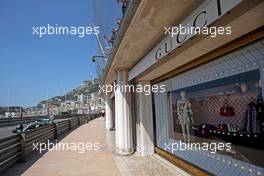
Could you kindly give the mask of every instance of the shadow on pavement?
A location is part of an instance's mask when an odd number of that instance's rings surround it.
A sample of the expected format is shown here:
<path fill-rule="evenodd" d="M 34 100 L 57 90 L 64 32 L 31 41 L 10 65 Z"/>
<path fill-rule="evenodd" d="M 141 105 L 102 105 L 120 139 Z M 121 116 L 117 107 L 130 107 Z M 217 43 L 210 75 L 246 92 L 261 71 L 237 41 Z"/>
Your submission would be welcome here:
<path fill-rule="evenodd" d="M 37 161 L 44 155 L 49 151 L 47 150 L 41 153 L 38 151 L 34 151 L 26 156 L 26 161 L 22 162 L 18 162 L 12 165 L 5 170 L 1 173 L 0 172 L 0 176 L 19 176 L 21 175 L 28 169 Z M 63 134 L 56 140 L 54 140 L 56 139 L 49 141 L 53 143 L 57 142 L 55 141 L 59 142 L 68 135 L 75 130 L 79 128 L 75 128 L 74 130 L 67 132 L 64 134 Z"/>

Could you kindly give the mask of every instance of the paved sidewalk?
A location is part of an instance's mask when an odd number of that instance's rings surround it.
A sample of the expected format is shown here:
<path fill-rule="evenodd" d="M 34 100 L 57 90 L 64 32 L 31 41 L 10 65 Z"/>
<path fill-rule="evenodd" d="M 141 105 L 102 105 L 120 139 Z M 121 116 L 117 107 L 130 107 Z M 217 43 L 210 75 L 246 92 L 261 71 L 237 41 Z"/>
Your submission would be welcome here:
<path fill-rule="evenodd" d="M 155 154 L 151 156 L 147 156 L 143 157 L 135 153 L 133 155 L 125 156 L 121 156 L 117 154 L 114 152 L 115 144 L 115 135 L 113 131 L 109 132 L 110 131 L 106 131 L 106 136 L 105 138 L 107 142 L 107 144 L 110 148 L 112 150 L 114 159 L 122 176 L 191 176 L 179 168 L 170 163 L 166 160 L 156 154 Z"/>
<path fill-rule="evenodd" d="M 22 174 L 26 176 L 45 176 L 49 175 L 54 176 L 91 176 L 140 176 L 176 176 L 189 175 L 156 155 L 146 157 L 142 157 L 135 154 L 128 156 L 122 156 L 115 154 L 114 149 L 115 144 L 114 143 L 114 132 L 105 131 L 103 118 L 98 118 L 80 127 L 72 132 L 59 142 L 64 143 L 100 143 L 100 149 L 96 151 L 86 151 L 81 154 L 76 151 L 49 151 L 45 154 Z"/>
<path fill-rule="evenodd" d="M 112 156 L 111 150 L 107 150 L 107 146 L 105 140 L 105 136 L 104 123 L 103 118 L 99 118 L 92 121 L 80 127 L 72 132 L 62 140 L 59 142 L 64 143 L 100 143 L 100 150 L 96 151 L 86 151 L 80 154 L 78 151 L 71 151 L 67 150 L 61 151 L 50 151 L 45 154 L 26 171 L 22 175 L 29 176 L 77 176 L 75 175 L 82 176 L 116 176 L 121 175 L 119 171 Z"/>

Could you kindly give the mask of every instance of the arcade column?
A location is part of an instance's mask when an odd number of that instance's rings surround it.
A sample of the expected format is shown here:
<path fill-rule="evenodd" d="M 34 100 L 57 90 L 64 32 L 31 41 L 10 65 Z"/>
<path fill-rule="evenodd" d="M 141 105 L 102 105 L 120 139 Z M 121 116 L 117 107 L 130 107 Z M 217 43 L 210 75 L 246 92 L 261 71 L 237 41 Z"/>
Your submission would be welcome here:
<path fill-rule="evenodd" d="M 128 70 L 123 68 L 118 68 L 120 69 L 116 69 L 116 79 L 115 100 L 115 113 L 116 141 L 116 152 L 120 154 L 125 155 L 133 153 L 134 149 L 133 148 L 132 127 L 131 106 L 131 91 L 130 93 L 128 89 L 125 89 L 125 85 L 129 85 L 128 78 Z"/>

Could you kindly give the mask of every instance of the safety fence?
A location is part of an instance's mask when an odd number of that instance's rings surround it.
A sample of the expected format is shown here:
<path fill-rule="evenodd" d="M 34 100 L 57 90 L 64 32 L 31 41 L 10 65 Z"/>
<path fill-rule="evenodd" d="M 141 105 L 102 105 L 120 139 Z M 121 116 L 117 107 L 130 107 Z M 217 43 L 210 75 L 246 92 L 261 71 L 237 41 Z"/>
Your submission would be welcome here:
<path fill-rule="evenodd" d="M 49 118 L 49 116 L 45 116 L 41 115 L 43 116 L 38 116 L 22 117 L 6 118 L 0 118 L 0 127 L 4 127 L 11 126 L 15 125 L 28 123 L 34 121 L 45 118 Z M 75 117 L 81 117 L 87 115 L 85 114 L 64 114 L 60 115 L 56 115 L 54 116 L 54 120 L 60 119 L 64 119 L 71 118 L 74 116 Z"/>
<path fill-rule="evenodd" d="M 50 140 L 56 139 L 67 132 L 72 130 L 92 120 L 101 116 L 101 113 L 97 113 L 95 114 L 90 114 L 83 116 L 75 117 L 55 123 L 27 131 L 23 133 L 0 139 L 0 173 L 7 168 L 13 164 L 19 161 L 26 161 L 26 156 L 32 152 L 34 147 L 33 144 L 46 142 Z"/>
<path fill-rule="evenodd" d="M 47 117 L 45 116 L 34 116 L 30 117 L 24 117 L 20 118 L 22 117 L 8 118 L 1 118 L 0 121 L 0 127 L 4 127 L 11 126 L 23 123 L 27 123 L 33 121 L 43 118 Z"/>

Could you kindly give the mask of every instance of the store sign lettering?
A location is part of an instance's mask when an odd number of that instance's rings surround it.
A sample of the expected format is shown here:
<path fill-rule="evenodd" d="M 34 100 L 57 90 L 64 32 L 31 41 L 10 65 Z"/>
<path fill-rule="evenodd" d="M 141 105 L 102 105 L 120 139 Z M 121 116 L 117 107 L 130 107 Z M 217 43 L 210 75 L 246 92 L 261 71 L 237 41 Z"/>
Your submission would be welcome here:
<path fill-rule="evenodd" d="M 158 60 L 160 59 L 171 52 L 174 49 L 178 47 L 183 43 L 184 43 L 186 39 L 192 37 L 192 35 L 188 36 L 185 34 L 178 33 L 175 37 L 169 37 L 158 49 L 157 47 L 156 54 L 156 60 Z M 207 18 L 207 11 L 203 11 L 196 15 L 192 23 L 193 25 L 191 26 L 195 27 L 199 27 L 201 28 L 207 26 L 208 21 Z M 163 47 L 165 51 L 163 52 L 162 52 L 162 51 Z M 220 8 L 220 6 L 216 6 L 219 8 Z M 220 12 L 222 11 L 220 10 L 219 10 Z M 221 0 L 217 0 L 219 1 Z M 174 44 L 173 42 L 174 40 Z M 168 46 L 169 44 L 169 48 Z M 165 53 L 163 54 L 161 53 Z M 198 23 L 199 22 L 201 23 Z"/>
<path fill-rule="evenodd" d="M 204 3 L 191 14 L 182 24 L 182 26 L 191 27 L 191 26 L 195 27 L 199 27 L 201 28 L 209 25 L 215 21 L 230 10 L 241 2 L 241 0 L 209 0 Z M 193 34 L 188 34 L 178 33 L 177 35 L 173 36 L 168 36 L 146 56 L 133 68 L 131 70 L 129 73 L 129 80 L 133 79 L 134 78 L 138 75 L 161 59 L 165 56 L 169 54 L 175 49 L 179 47 L 185 42 L 189 39 L 195 35 Z"/>

